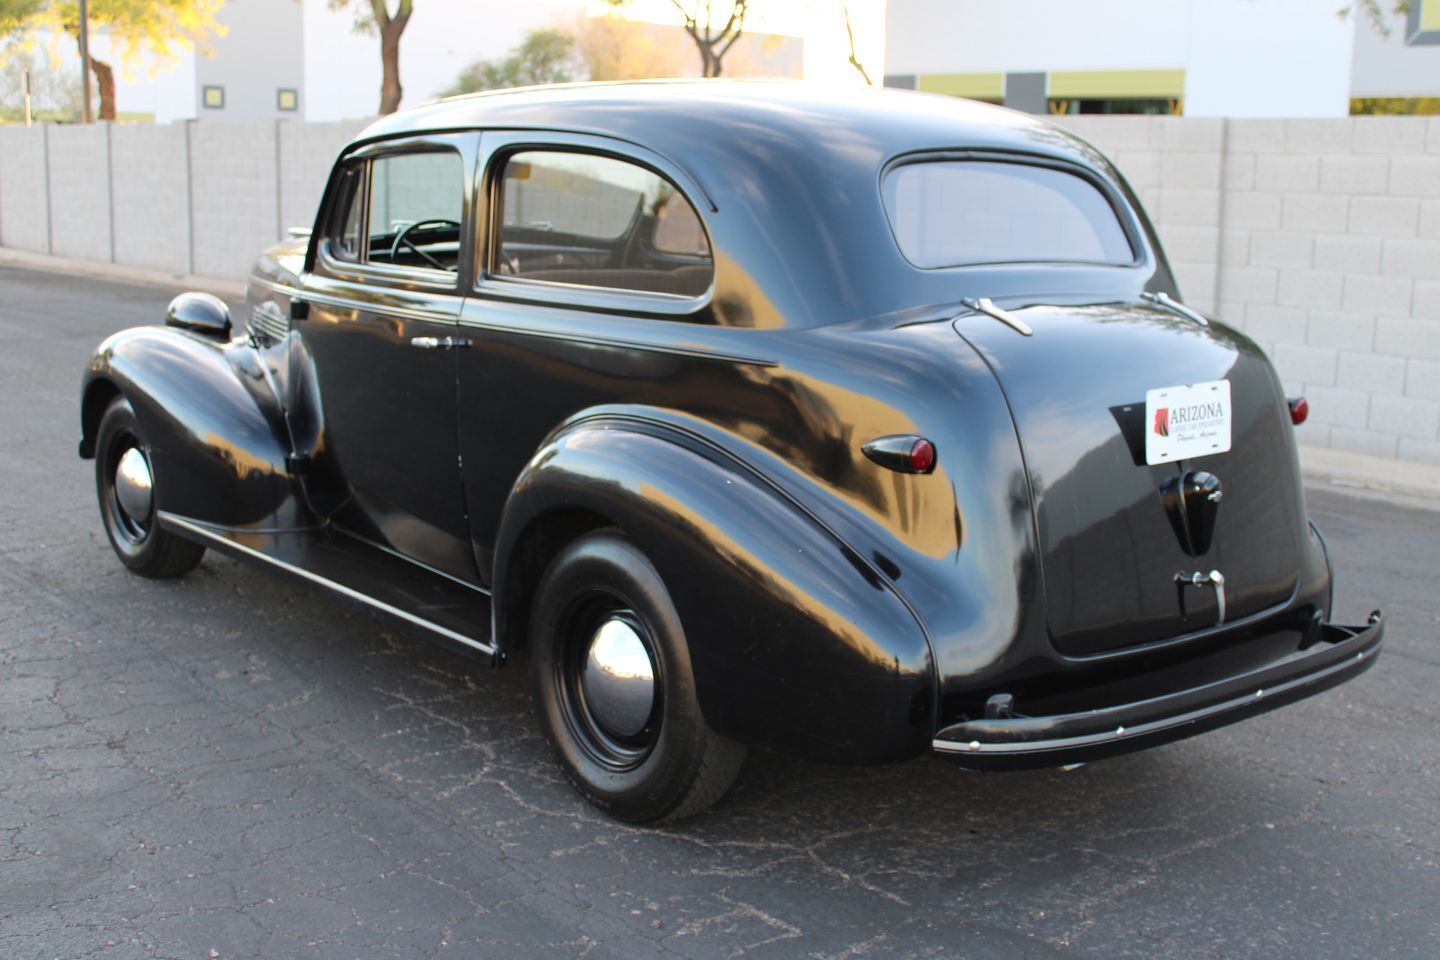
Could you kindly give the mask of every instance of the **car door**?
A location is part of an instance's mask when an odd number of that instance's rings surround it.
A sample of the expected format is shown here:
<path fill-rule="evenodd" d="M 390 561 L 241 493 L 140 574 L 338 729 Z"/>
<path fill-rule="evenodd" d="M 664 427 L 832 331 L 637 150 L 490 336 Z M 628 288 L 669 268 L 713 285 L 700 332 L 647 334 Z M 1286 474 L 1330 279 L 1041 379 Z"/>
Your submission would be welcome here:
<path fill-rule="evenodd" d="M 312 272 L 306 277 L 297 327 L 304 340 L 304 361 L 314 366 L 295 382 L 314 382 L 321 412 L 320 463 L 307 480 L 312 500 L 339 528 L 450 575 L 473 582 L 476 572 L 468 534 L 460 472 L 456 407 L 456 352 L 465 345 L 457 327 L 470 255 L 469 194 L 478 135 L 456 134 L 387 141 L 349 155 L 332 183 L 324 236 L 318 237 Z"/>
<path fill-rule="evenodd" d="M 717 342 L 728 333 L 714 326 L 710 303 L 715 271 L 710 239 L 695 203 L 700 191 L 679 169 L 641 147 L 588 135 L 533 131 L 485 132 L 480 152 L 487 172 L 479 192 L 485 212 L 483 266 L 463 307 L 460 329 L 473 345 L 459 354 L 461 442 L 472 537 L 482 583 L 493 576 L 493 550 L 506 500 L 517 478 L 546 436 L 575 412 L 607 403 L 637 403 L 684 410 L 724 401 L 742 379 L 729 363 L 706 358 L 707 343 Z"/>

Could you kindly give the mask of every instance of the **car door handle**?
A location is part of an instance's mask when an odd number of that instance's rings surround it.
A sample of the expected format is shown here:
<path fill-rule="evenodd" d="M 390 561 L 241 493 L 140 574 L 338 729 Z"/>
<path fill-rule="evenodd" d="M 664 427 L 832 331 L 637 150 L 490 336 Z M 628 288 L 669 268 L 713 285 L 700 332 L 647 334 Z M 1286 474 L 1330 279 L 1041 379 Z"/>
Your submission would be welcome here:
<path fill-rule="evenodd" d="M 470 339 L 457 337 L 414 337 L 410 342 L 412 346 L 423 349 L 456 349 L 469 347 L 471 343 Z"/>

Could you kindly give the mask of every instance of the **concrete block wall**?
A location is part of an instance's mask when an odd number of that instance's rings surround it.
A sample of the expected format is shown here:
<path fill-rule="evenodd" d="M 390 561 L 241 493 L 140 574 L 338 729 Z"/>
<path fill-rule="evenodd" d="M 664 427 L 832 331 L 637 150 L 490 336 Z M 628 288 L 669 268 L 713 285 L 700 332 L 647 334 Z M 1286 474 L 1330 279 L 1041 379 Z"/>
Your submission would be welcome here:
<path fill-rule="evenodd" d="M 279 144 L 278 124 L 269 120 L 232 123 L 198 123 L 191 126 L 190 182 L 194 238 L 194 274 L 219 277 L 244 277 L 258 252 L 284 236 L 280 207 Z"/>
<path fill-rule="evenodd" d="M 1299 435 L 1304 444 L 1428 464 L 1440 464 L 1440 118 L 1390 117 L 1295 120 L 1075 116 L 1059 120 L 1109 155 L 1136 190 L 1155 221 L 1187 301 L 1251 335 L 1273 357 L 1287 388 L 1311 399 L 1312 416 Z M 232 279 L 243 278 L 255 254 L 294 226 L 309 226 L 336 152 L 362 125 L 261 121 L 105 128 L 0 127 L 0 246 Z"/>
<path fill-rule="evenodd" d="M 30 129 L 0 125 L 0 246 L 167 271 L 237 279 L 244 277 L 258 252 L 282 237 L 289 226 L 311 226 L 328 174 L 340 147 L 363 129 L 364 122 L 309 124 L 287 121 L 117 126 L 39 125 Z"/>
<path fill-rule="evenodd" d="M 48 200 L 48 127 L 27 129 L 13 126 L 0 126 L 0 245 L 40 253 L 51 253 Z"/>
<path fill-rule="evenodd" d="M 1325 119 L 1200 119 L 1096 116 L 1061 118 L 1065 126 L 1106 152 L 1132 183 L 1154 219 L 1187 302 L 1246 332 L 1270 354 L 1287 388 L 1311 400 L 1311 420 L 1298 431 L 1303 444 L 1419 463 L 1440 464 L 1440 117 L 1368 117 Z"/>
<path fill-rule="evenodd" d="M 116 263 L 182 273 L 192 273 L 191 255 L 188 127 L 183 124 L 115 128 L 111 138 L 111 162 L 113 174 L 112 209 L 115 236 L 114 259 Z"/>
<path fill-rule="evenodd" d="M 57 126 L 49 131 L 49 207 L 52 254 L 82 259 L 111 260 L 112 229 L 110 203 L 109 125 L 88 126 Z"/>
<path fill-rule="evenodd" d="M 361 132 L 366 122 L 347 121 L 330 123 L 284 123 L 280 125 L 280 197 L 281 223 L 286 230 L 292 227 L 312 228 L 321 196 L 340 148 Z"/>

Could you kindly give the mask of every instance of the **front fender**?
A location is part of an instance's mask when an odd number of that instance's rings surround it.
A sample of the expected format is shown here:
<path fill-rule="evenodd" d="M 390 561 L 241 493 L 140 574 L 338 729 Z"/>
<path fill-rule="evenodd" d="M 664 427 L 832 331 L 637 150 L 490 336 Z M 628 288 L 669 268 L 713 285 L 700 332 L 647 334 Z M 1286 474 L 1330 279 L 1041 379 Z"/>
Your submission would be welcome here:
<path fill-rule="evenodd" d="M 571 424 L 543 446 L 514 485 L 502 520 L 496 558 L 496 638 L 513 648 L 522 642 L 530 582 L 540 573 L 514 561 L 547 517 L 582 513 L 616 526 L 645 552 L 663 576 L 685 628 L 701 709 L 714 730 L 734 739 L 832 762 L 881 763 L 918 755 L 928 748 L 935 693 L 934 667 L 926 635 L 906 604 L 862 559 L 804 509 L 731 454 L 667 424 L 599 417 Z"/>
<path fill-rule="evenodd" d="M 123 395 L 131 405 L 142 429 L 156 477 L 156 505 L 159 510 L 225 526 L 296 525 L 299 510 L 287 466 L 287 444 L 282 409 L 256 353 L 240 340 L 225 345 L 169 327 L 138 327 L 113 334 L 95 350 L 82 384 L 82 456 L 93 456 L 100 416 L 114 395 Z"/>

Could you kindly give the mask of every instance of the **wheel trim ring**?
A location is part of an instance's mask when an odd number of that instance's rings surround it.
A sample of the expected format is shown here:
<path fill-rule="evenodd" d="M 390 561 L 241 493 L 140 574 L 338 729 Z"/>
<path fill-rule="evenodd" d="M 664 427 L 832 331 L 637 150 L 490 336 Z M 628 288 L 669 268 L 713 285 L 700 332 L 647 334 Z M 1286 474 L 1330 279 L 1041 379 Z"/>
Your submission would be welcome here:
<path fill-rule="evenodd" d="M 582 598 L 572 605 L 572 613 L 562 621 L 564 647 L 555 664 L 561 712 L 573 740 L 592 761 L 611 771 L 624 772 L 635 769 L 645 762 L 657 743 L 663 712 L 663 672 L 643 621 L 623 600 L 606 593 Z M 638 733 L 630 737 L 619 736 L 606 729 L 586 695 L 583 673 L 593 639 L 606 623 L 615 620 L 623 622 L 643 642 L 652 666 L 654 694 L 648 718 Z"/>
<path fill-rule="evenodd" d="M 149 521 L 153 513 L 153 473 L 143 447 L 133 435 L 126 434 L 118 438 L 115 447 L 119 452 L 114 458 L 109 474 L 107 500 L 115 532 L 129 544 L 133 546 L 143 543 L 149 535 Z M 143 498 L 145 513 L 138 517 L 127 507 L 126 500 L 131 500 L 130 506 L 138 507 L 142 500 L 139 489 L 142 479 L 149 479 L 150 487 Z M 130 485 L 123 497 L 121 490 L 122 483 Z M 127 472 L 122 481 L 122 470 Z"/>

